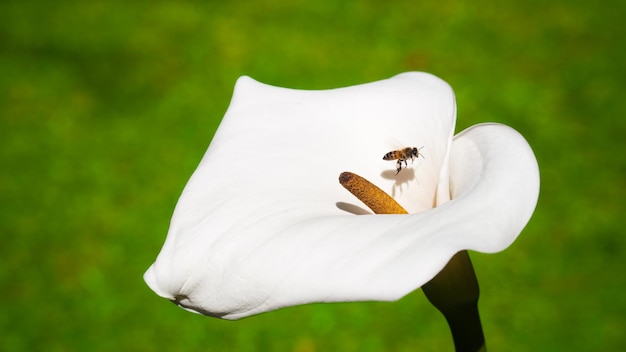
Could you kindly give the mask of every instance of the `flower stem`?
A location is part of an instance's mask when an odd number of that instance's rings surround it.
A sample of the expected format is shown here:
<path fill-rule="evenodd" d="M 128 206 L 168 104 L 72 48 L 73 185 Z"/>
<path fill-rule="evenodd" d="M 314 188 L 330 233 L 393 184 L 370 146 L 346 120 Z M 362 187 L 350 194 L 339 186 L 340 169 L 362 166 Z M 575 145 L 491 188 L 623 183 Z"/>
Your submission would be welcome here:
<path fill-rule="evenodd" d="M 452 333 L 456 351 L 486 351 L 484 336 L 478 310 L 479 287 L 473 267 L 468 253 L 464 250 L 455 254 L 441 272 L 427 283 L 422 286 L 423 291 L 430 302 L 445 316 Z"/>
<path fill-rule="evenodd" d="M 467 251 L 461 251 L 454 255 L 442 271 L 427 283 L 422 286 L 423 291 L 428 299 L 445 317 L 451 330 L 456 351 L 486 351 L 483 332 L 478 311 L 478 303 L 479 291 L 477 279 Z M 390 196 L 367 180 L 355 174 L 348 172 L 342 172 L 339 178 L 340 184 L 354 195 L 372 210 L 375 214 L 407 214 L 409 213 Z"/>

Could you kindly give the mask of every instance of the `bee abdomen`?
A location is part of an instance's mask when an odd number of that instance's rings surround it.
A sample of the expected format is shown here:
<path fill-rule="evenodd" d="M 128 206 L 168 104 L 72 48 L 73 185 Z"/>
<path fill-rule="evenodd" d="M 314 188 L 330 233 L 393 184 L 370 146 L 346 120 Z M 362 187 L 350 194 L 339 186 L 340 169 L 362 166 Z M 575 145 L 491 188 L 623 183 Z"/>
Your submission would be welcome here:
<path fill-rule="evenodd" d="M 394 151 L 390 152 L 389 152 L 383 156 L 383 160 L 393 160 L 398 159 L 397 153 Z"/>

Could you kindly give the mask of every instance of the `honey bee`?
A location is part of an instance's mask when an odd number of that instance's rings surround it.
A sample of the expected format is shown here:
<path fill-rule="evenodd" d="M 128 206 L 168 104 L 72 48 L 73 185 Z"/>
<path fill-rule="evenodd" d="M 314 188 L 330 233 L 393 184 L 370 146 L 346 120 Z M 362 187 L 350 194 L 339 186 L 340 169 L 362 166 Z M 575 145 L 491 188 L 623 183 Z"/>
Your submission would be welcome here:
<path fill-rule="evenodd" d="M 399 150 L 395 150 L 387 153 L 383 156 L 383 160 L 397 160 L 397 171 L 396 175 L 401 171 L 402 167 L 402 163 L 403 161 L 407 167 L 407 160 L 409 159 L 413 160 L 417 158 L 421 155 L 424 156 L 419 152 L 423 147 L 418 148 L 414 147 L 409 147 Z"/>

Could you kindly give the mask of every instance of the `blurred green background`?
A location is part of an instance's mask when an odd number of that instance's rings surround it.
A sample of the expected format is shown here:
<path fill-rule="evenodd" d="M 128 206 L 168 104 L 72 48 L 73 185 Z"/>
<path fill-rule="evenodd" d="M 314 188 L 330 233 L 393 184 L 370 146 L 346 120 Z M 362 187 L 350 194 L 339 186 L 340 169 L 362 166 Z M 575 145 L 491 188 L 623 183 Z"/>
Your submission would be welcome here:
<path fill-rule="evenodd" d="M 626 345 L 626 296 L 624 211 L 626 160 L 624 137 L 626 108 L 625 1 L 513 1 L 496 5 L 491 1 L 417 3 L 406 1 L 337 2 L 269 1 L 249 2 L 115 2 L 99 1 L 68 3 L 1 1 L 0 6 L 0 232 L 0 284 L 3 292 L 0 307 L 0 351 L 155 351 L 159 350 L 218 351 L 452 351 L 452 342 L 446 323 L 419 290 L 394 303 L 317 304 L 285 309 L 234 322 L 193 315 L 154 295 L 141 279 L 163 243 L 173 208 L 182 189 L 206 149 L 228 105 L 236 78 L 244 74 L 266 83 L 293 88 L 320 89 L 364 83 L 412 70 L 429 71 L 449 82 L 457 92 L 458 131 L 478 122 L 493 121 L 509 124 L 525 136 L 536 152 L 542 174 L 542 189 L 536 214 L 515 244 L 499 254 L 471 253 L 482 288 L 480 306 L 488 347 L 491 351 L 614 351 Z"/>

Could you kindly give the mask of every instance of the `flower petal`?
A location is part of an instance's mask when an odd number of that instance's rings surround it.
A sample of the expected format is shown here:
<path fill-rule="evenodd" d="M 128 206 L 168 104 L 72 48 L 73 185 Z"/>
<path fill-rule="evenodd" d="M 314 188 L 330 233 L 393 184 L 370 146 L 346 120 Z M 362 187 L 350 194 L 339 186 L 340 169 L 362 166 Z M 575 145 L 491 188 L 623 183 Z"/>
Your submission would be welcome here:
<path fill-rule="evenodd" d="M 459 203 L 473 203 L 473 209 L 466 209 L 466 214 L 460 209 L 455 209 L 457 221 L 476 227 L 474 236 L 463 243 L 459 249 L 472 249 L 483 252 L 493 252 L 503 250 L 513 242 L 529 220 L 537 203 L 539 192 L 539 169 L 534 153 L 524 138 L 515 130 L 505 125 L 493 123 L 484 123 L 469 128 L 455 136 L 452 149 L 450 171 L 451 196 L 455 201 L 452 207 L 458 207 Z M 476 213 L 485 213 L 487 217 L 472 219 Z"/>
<path fill-rule="evenodd" d="M 398 299 L 433 277 L 456 251 L 466 248 L 489 251 L 501 249 L 516 237 L 533 210 L 525 202 L 511 201 L 495 218 L 490 210 L 500 204 L 485 203 L 485 199 L 500 201 L 523 172 L 519 168 L 531 165 L 535 158 L 522 137 L 500 140 L 487 126 L 468 131 L 455 140 L 451 150 L 455 110 L 453 93 L 446 83 L 429 74 L 409 73 L 371 84 L 326 91 L 302 91 L 265 86 L 245 77 L 238 81 L 233 101 L 205 156 L 187 185 L 177 205 L 163 249 L 144 277 L 149 286 L 158 294 L 194 312 L 230 319 L 235 319 L 291 305 L 318 302 Z M 355 216 L 345 212 L 346 204 L 358 204 L 337 182 L 338 174 L 345 170 L 356 172 L 387 189 L 410 211 L 430 209 L 435 203 L 435 198 L 448 199 L 448 183 L 439 180 L 448 176 L 448 157 L 451 163 L 450 174 L 452 200 L 432 210 L 410 215 Z M 379 160 L 386 151 L 384 140 L 388 136 L 416 144 L 422 142 L 427 159 L 395 177 L 395 170 Z M 509 158 L 518 158 L 522 153 L 527 163 L 510 162 Z M 467 154 L 470 164 L 462 157 L 455 157 L 455 152 Z M 482 176 L 487 176 L 490 182 L 485 184 Z"/>

